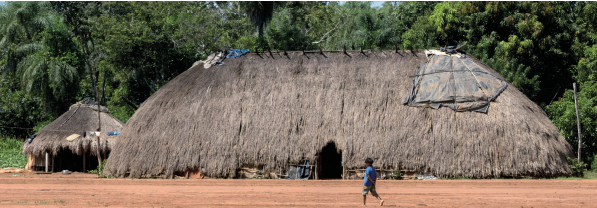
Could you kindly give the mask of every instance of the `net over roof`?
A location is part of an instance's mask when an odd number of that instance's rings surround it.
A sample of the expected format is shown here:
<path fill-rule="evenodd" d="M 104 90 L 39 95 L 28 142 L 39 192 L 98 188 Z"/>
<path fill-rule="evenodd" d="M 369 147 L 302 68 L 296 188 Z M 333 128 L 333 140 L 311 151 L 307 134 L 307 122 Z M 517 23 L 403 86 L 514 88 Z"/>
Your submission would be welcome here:
<path fill-rule="evenodd" d="M 413 82 L 413 87 L 404 103 L 409 106 L 430 107 L 436 109 L 445 106 L 457 111 L 474 111 L 486 113 L 489 106 L 489 102 L 495 99 L 500 93 L 506 89 L 508 83 L 464 56 L 457 54 L 450 55 L 439 51 L 429 51 L 428 55 L 430 54 L 429 61 L 423 64 L 415 76 Z"/>

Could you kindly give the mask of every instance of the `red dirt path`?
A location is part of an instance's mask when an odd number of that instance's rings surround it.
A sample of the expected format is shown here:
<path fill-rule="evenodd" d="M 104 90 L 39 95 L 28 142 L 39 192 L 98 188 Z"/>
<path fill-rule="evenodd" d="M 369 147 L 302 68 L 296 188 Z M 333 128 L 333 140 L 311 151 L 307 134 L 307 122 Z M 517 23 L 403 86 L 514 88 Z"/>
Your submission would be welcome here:
<path fill-rule="evenodd" d="M 90 174 L 80 174 L 64 175 L 60 174 L 42 175 L 26 173 L 24 177 L 16 177 L 11 174 L 0 174 L 0 207 L 107 207 L 262 207 L 361 207 L 362 200 L 361 191 L 362 181 L 321 180 L 317 181 L 268 180 L 182 179 L 167 180 L 161 179 L 99 179 Z M 394 207 L 597 207 L 597 180 L 484 180 L 378 181 L 377 191 L 386 202 L 385 206 Z M 368 207 L 377 207 L 376 199 L 368 195 Z"/>

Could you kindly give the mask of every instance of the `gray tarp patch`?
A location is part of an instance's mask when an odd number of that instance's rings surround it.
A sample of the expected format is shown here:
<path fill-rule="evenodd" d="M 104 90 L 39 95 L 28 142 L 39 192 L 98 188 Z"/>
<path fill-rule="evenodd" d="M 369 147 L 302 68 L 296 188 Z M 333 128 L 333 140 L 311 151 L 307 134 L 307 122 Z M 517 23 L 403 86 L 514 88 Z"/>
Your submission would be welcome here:
<path fill-rule="evenodd" d="M 434 109 L 438 109 L 442 106 L 446 106 L 456 111 L 474 111 L 486 113 L 489 106 L 489 102 L 494 100 L 507 86 L 506 82 L 469 59 L 456 56 L 432 55 L 429 61 L 422 65 L 413 80 L 413 87 L 404 103 L 409 106 L 413 106 L 430 107 Z"/>

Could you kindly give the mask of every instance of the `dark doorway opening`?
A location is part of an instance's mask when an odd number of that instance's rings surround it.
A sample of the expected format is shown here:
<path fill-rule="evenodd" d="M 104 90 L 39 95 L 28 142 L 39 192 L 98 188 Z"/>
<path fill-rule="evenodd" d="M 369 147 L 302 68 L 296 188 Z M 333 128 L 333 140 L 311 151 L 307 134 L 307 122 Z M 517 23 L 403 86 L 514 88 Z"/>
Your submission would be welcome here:
<path fill-rule="evenodd" d="M 343 169 L 342 164 L 342 155 L 340 150 L 338 150 L 334 142 L 329 142 L 322 150 L 319 155 L 319 159 L 321 163 L 320 176 L 321 179 L 338 179 L 342 178 Z"/>
<path fill-rule="evenodd" d="M 92 156 L 88 153 L 84 155 L 86 156 L 73 154 L 70 150 L 63 150 L 58 153 L 54 159 L 54 163 L 56 167 L 55 171 L 59 172 L 63 170 L 67 170 L 75 172 L 83 172 L 83 157 L 85 157 L 85 161 L 86 171 L 93 170 L 97 169 L 98 161 L 96 156 Z"/>

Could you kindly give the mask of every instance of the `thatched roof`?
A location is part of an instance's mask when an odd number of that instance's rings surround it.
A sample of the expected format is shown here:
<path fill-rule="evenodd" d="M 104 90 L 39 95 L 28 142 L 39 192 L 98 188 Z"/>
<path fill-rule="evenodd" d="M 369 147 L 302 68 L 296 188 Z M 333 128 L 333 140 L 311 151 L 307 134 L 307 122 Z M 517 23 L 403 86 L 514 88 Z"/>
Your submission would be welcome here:
<path fill-rule="evenodd" d="M 83 138 L 83 132 L 97 131 L 98 125 L 98 115 L 97 106 L 81 104 L 78 103 L 70 107 L 72 108 L 68 111 L 36 133 L 36 136 L 31 143 L 25 142 L 22 148 L 24 154 L 32 153 L 35 155 L 42 155 L 45 151 L 55 155 L 59 152 L 67 149 L 78 155 L 83 155 L 83 149 L 95 156 L 98 145 L 96 136 L 90 136 L 87 132 Z M 108 113 L 106 108 L 102 106 L 101 113 L 101 119 L 100 153 L 110 152 L 116 140 L 116 136 L 107 136 L 106 132 L 111 132 L 120 131 L 125 124 Z M 70 142 L 66 138 L 74 134 L 81 135 Z"/>
<path fill-rule="evenodd" d="M 411 90 L 414 75 L 427 60 L 424 51 L 376 51 L 326 52 L 322 55 L 319 51 L 309 53 L 289 52 L 287 56 L 280 53 L 251 53 L 238 58 L 224 59 L 225 65 L 205 69 L 200 65 L 195 66 L 176 77 L 147 99 L 125 125 L 105 169 L 108 173 L 122 177 L 171 177 L 175 172 L 200 169 L 203 175 L 214 177 L 234 177 L 238 167 L 263 166 L 264 171 L 275 171 L 291 162 L 297 162 L 303 158 L 312 159 L 328 142 L 333 141 L 341 151 L 345 166 L 350 169 L 364 167 L 363 160 L 368 157 L 374 158 L 376 166 L 416 171 L 429 171 L 439 177 L 466 176 L 482 178 L 493 177 L 536 175 L 550 176 L 565 175 L 571 173 L 564 156 L 572 156 L 571 148 L 541 108 L 510 84 L 492 103 L 487 113 L 470 112 L 457 112 L 445 107 L 438 109 L 405 106 L 403 102 Z M 470 59 L 496 73 L 469 55 Z"/>

